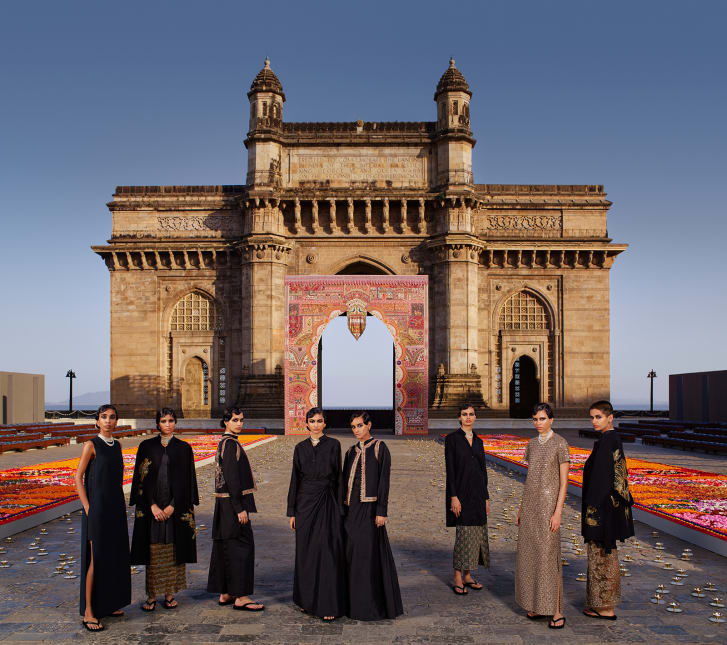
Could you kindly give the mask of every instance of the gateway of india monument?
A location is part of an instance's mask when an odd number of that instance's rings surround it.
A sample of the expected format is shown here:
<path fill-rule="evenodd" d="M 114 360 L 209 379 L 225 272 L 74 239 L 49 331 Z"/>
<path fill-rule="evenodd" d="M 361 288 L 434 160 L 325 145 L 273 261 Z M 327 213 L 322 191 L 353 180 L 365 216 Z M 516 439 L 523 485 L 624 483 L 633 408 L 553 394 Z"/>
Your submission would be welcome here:
<path fill-rule="evenodd" d="M 112 234 L 106 245 L 92 247 L 110 271 L 111 341 L 111 398 L 124 417 L 151 417 L 161 405 L 172 405 L 188 417 L 215 417 L 228 405 L 240 404 L 249 418 L 283 419 L 296 384 L 294 365 L 293 335 L 305 326 L 306 304 L 288 305 L 289 289 L 301 279 L 306 298 L 353 283 L 355 296 L 371 278 L 380 297 L 395 300 L 397 280 L 421 286 L 421 304 L 411 306 L 421 347 L 414 357 L 409 348 L 417 343 L 402 322 L 400 352 L 394 366 L 407 373 L 394 378 L 420 421 L 396 424 L 396 432 L 425 432 L 427 417 L 457 416 L 459 403 L 466 398 L 477 403 L 479 417 L 529 416 L 530 405 L 539 400 L 551 401 L 560 416 L 583 415 L 589 401 L 610 396 L 609 269 L 626 246 L 612 243 L 607 232 L 608 201 L 602 185 L 528 185 L 475 183 L 472 166 L 473 135 L 470 113 L 471 89 L 453 59 L 435 87 L 431 122 L 285 122 L 283 86 L 267 60 L 249 89 L 248 171 L 243 185 L 169 186 L 118 186 L 108 207 L 112 214 Z M 301 360 L 313 379 L 322 324 L 311 329 L 306 341 L 313 349 Z M 328 317 L 356 310 L 365 323 L 366 297 L 359 296 L 326 313 Z M 317 403 L 315 392 L 297 400 L 301 408 Z"/>

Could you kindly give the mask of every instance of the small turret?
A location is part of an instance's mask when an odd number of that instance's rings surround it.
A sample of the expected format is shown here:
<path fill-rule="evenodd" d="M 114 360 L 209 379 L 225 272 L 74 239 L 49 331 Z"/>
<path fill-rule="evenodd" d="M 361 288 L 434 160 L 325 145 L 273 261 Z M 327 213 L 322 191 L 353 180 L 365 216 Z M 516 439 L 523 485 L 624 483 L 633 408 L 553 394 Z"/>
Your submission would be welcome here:
<path fill-rule="evenodd" d="M 285 98 L 281 82 L 271 68 L 269 60 L 266 56 L 264 66 L 256 76 L 251 85 L 250 90 L 247 94 L 250 102 L 250 121 L 249 128 L 251 132 L 260 128 L 279 128 L 282 121 L 282 109 Z"/>
<path fill-rule="evenodd" d="M 437 103 L 437 130 L 460 129 L 470 132 L 469 105 L 472 93 L 466 80 L 462 74 L 455 66 L 455 61 L 452 57 L 449 62 L 449 66 L 438 82 L 434 98 Z"/>

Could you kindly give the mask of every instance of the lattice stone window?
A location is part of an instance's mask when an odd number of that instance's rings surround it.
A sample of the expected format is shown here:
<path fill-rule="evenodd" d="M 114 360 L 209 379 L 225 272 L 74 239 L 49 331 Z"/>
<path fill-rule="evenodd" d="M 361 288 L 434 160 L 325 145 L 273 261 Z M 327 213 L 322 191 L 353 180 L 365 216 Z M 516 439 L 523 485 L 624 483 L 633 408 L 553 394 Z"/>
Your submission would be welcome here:
<path fill-rule="evenodd" d="M 499 314 L 499 328 L 506 330 L 549 330 L 549 320 L 548 313 L 535 295 L 525 291 L 521 291 L 512 295 L 504 304 Z"/>
<path fill-rule="evenodd" d="M 211 331 L 218 328 L 218 322 L 214 303 L 209 297 L 197 292 L 192 292 L 183 297 L 175 306 L 171 318 L 171 331 Z"/>

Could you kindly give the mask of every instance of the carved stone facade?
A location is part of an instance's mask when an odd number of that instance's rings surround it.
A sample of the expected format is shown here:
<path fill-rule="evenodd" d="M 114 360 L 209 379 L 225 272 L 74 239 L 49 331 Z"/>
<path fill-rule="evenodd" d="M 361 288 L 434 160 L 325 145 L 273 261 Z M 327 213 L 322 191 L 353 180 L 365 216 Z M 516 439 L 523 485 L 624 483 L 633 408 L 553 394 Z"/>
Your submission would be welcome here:
<path fill-rule="evenodd" d="M 436 122 L 289 123 L 283 120 L 284 89 L 267 61 L 249 90 L 248 172 L 244 186 L 118 186 L 109 207 L 113 215 L 112 234 L 106 245 L 92 247 L 105 261 L 111 276 L 111 396 L 126 416 L 150 416 L 160 405 L 172 405 L 188 416 L 215 416 L 228 404 L 241 403 L 249 416 L 282 417 L 285 328 L 285 277 L 291 275 L 380 274 L 429 276 L 429 416 L 451 415 L 463 397 L 477 401 L 481 415 L 519 414 L 532 397 L 552 402 L 561 414 L 581 412 L 590 400 L 609 395 L 609 268 L 626 246 L 612 243 L 607 234 L 608 199 L 600 185 L 492 185 L 473 182 L 469 85 L 451 60 L 435 91 Z"/>

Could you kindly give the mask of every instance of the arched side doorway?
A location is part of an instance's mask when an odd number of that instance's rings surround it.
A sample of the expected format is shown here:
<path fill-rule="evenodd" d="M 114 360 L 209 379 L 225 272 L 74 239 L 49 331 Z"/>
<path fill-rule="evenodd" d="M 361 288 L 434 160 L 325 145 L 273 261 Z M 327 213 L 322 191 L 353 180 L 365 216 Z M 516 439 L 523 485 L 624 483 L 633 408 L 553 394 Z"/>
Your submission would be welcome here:
<path fill-rule="evenodd" d="M 557 325 L 554 311 L 544 296 L 533 289 L 526 287 L 505 296 L 493 310 L 495 332 L 493 341 L 495 377 L 492 397 L 496 407 L 509 411 L 511 417 L 518 418 L 529 417 L 532 397 L 559 406 L 558 393 L 555 388 L 557 363 L 554 359 Z M 527 384 L 526 399 L 523 403 L 523 383 Z"/>
<path fill-rule="evenodd" d="M 539 401 L 539 383 L 537 377 L 537 370 L 535 362 L 528 355 L 522 355 L 514 361 L 512 368 L 512 377 L 510 381 L 510 418 L 530 418 L 533 408 Z"/>
<path fill-rule="evenodd" d="M 167 395 L 160 405 L 172 405 L 179 408 L 185 418 L 210 418 L 213 412 L 218 413 L 227 403 L 227 367 L 225 338 L 220 334 L 224 324 L 218 306 L 212 296 L 200 290 L 194 290 L 179 297 L 169 311 L 168 318 L 167 380 Z"/>
<path fill-rule="evenodd" d="M 182 407 L 183 416 L 188 418 L 197 417 L 210 417 L 209 365 L 202 359 L 196 356 L 190 358 L 186 363 L 184 369 L 184 378 L 181 389 Z"/>
<path fill-rule="evenodd" d="M 394 339 L 395 363 L 395 433 L 400 434 L 423 434 L 427 432 L 428 416 L 428 276 L 376 276 L 339 275 L 335 276 L 287 276 L 286 282 L 285 389 L 285 434 L 299 434 L 305 431 L 305 411 L 318 404 L 318 343 L 328 322 L 341 314 L 355 311 L 375 316 L 384 323 Z"/>

